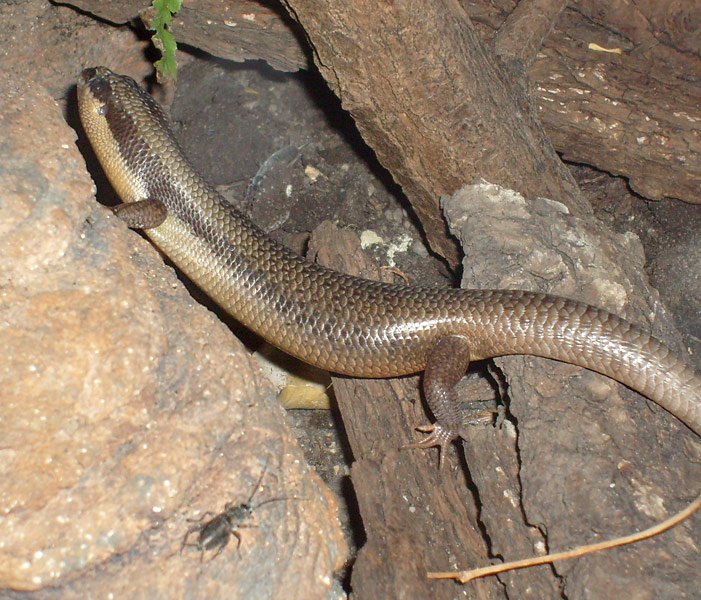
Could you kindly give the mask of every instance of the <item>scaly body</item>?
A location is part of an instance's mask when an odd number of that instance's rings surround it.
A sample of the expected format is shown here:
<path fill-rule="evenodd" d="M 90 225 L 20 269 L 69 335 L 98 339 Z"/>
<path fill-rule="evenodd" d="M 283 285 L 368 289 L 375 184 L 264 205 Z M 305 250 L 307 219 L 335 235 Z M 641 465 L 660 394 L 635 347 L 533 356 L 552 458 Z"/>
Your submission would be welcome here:
<path fill-rule="evenodd" d="M 117 212 L 130 226 L 144 228 L 147 234 L 188 276 L 240 322 L 286 352 L 324 369 L 357 377 L 391 377 L 425 370 L 424 387 L 438 424 L 419 446 L 443 445 L 460 433 L 461 422 L 452 389 L 470 361 L 508 354 L 532 354 L 575 364 L 604 374 L 648 396 L 701 435 L 701 379 L 681 357 L 640 328 L 604 310 L 556 296 L 515 290 L 438 289 L 378 283 L 342 274 L 307 261 L 270 239 L 232 206 L 196 173 L 176 142 L 162 109 L 131 80 L 101 67 L 84 70 L 78 88 L 81 119 L 105 171 L 125 204 Z"/>

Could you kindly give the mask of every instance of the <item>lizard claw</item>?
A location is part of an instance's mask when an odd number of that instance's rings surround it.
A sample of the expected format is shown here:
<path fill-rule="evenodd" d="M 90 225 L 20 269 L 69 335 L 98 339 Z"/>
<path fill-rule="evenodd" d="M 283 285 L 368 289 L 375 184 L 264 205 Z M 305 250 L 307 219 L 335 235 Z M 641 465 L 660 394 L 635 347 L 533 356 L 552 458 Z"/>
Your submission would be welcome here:
<path fill-rule="evenodd" d="M 418 427 L 415 429 L 424 433 L 428 433 L 429 435 L 415 443 L 404 445 L 400 448 L 401 450 L 410 449 L 425 449 L 437 446 L 439 447 L 439 470 L 442 468 L 445 451 L 447 446 L 456 436 L 454 432 L 436 423 Z"/>

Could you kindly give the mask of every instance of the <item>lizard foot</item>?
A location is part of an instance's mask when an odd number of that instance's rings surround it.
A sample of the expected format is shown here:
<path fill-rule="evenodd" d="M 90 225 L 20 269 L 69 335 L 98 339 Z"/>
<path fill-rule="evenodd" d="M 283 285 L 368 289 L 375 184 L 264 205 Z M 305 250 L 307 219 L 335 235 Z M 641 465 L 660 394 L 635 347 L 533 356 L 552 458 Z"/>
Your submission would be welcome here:
<path fill-rule="evenodd" d="M 439 470 L 442 468 L 445 451 L 447 446 L 456 436 L 455 432 L 437 423 L 418 427 L 415 429 L 424 433 L 428 433 L 429 435 L 415 443 L 404 445 L 399 449 L 425 449 L 437 446 L 439 447 Z"/>

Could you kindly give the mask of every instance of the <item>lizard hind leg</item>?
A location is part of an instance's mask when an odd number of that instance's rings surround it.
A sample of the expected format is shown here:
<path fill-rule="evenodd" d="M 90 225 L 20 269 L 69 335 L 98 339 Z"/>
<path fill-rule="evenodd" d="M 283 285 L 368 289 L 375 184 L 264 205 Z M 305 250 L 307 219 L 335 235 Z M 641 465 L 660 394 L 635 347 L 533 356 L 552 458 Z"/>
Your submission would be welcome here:
<path fill-rule="evenodd" d="M 463 424 L 461 407 L 454 388 L 465 373 L 470 363 L 470 344 L 466 337 L 455 335 L 450 335 L 439 339 L 429 355 L 423 378 L 423 385 L 426 401 L 436 420 L 434 424 L 418 427 L 417 430 L 430 434 L 416 443 L 403 446 L 403 449 L 414 448 L 427 448 L 438 446 L 440 450 L 439 469 L 442 465 L 446 447 L 454 439 L 459 436 Z"/>

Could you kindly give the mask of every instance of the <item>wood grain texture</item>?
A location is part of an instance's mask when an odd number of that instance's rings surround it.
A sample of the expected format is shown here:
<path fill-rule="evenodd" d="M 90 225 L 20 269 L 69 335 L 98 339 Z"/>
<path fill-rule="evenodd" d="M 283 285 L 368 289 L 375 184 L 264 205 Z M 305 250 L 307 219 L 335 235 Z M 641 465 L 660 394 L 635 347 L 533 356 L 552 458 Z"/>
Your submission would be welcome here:
<path fill-rule="evenodd" d="M 437 586 L 426 578 L 426 571 L 456 561 L 484 565 L 489 559 L 486 545 L 476 523 L 477 510 L 451 447 L 442 473 L 437 472 L 438 458 L 436 449 L 398 451 L 402 445 L 415 442 L 414 427 L 427 421 L 418 390 L 419 377 L 385 380 L 367 380 L 333 377 L 333 386 L 354 459 L 351 475 L 367 539 L 354 564 L 351 583 L 355 600 L 386 598 L 451 600 L 461 588 L 452 583 Z M 310 241 L 310 251 L 320 264 L 377 280 L 379 271 L 364 257 L 357 235 L 326 222 L 317 227 Z M 504 597 L 499 583 L 495 579 L 477 582 L 467 597 L 484 600 Z"/>
<path fill-rule="evenodd" d="M 518 86 L 505 81 L 494 56 L 483 44 L 463 9 L 453 0 L 403 0 L 389 4 L 360 0 L 352 3 L 311 0 L 290 0 L 286 2 L 309 36 L 318 67 L 353 118 L 366 141 L 402 187 L 422 223 L 431 247 L 454 264 L 457 254 L 452 241 L 445 236 L 445 226 L 437 204 L 441 195 L 451 193 L 477 176 L 520 192 L 528 198 L 541 196 L 559 199 L 576 215 L 590 212 L 571 176 L 554 151 Z"/>
<path fill-rule="evenodd" d="M 555 149 L 572 162 L 589 164 L 608 172 L 628 177 L 635 192 L 652 199 L 679 198 L 696 204 L 701 198 L 701 134 L 698 129 L 701 62 L 697 14 L 698 3 L 675 0 L 628 2 L 624 0 L 573 1 L 561 12 L 563 0 L 539 0 L 496 2 L 476 0 L 460 2 L 483 44 L 492 41 L 494 54 L 527 65 L 533 99 L 538 108 L 538 115 Z M 305 33 L 294 29 L 288 17 L 248 0 L 201 0 L 186 3 L 173 25 L 176 39 L 218 56 L 237 61 L 260 58 L 283 72 L 308 67 Z M 94 0 L 74 0 L 70 3 L 113 22 L 126 23 L 144 11 L 145 3 L 140 0 L 121 0 L 107 3 Z M 431 44 L 421 52 L 427 58 L 453 57 L 449 43 Z M 500 79 L 517 83 L 524 71 L 501 67 Z M 364 49 L 362 39 L 350 36 L 343 47 Z M 408 31 L 399 23 L 389 23 L 400 38 Z M 381 11 L 373 4 L 365 18 L 372 19 Z M 416 74 L 422 62 L 406 72 Z M 439 105 L 444 101 L 439 94 L 432 99 Z M 461 28 L 465 22 L 464 15 L 456 21 Z"/>

